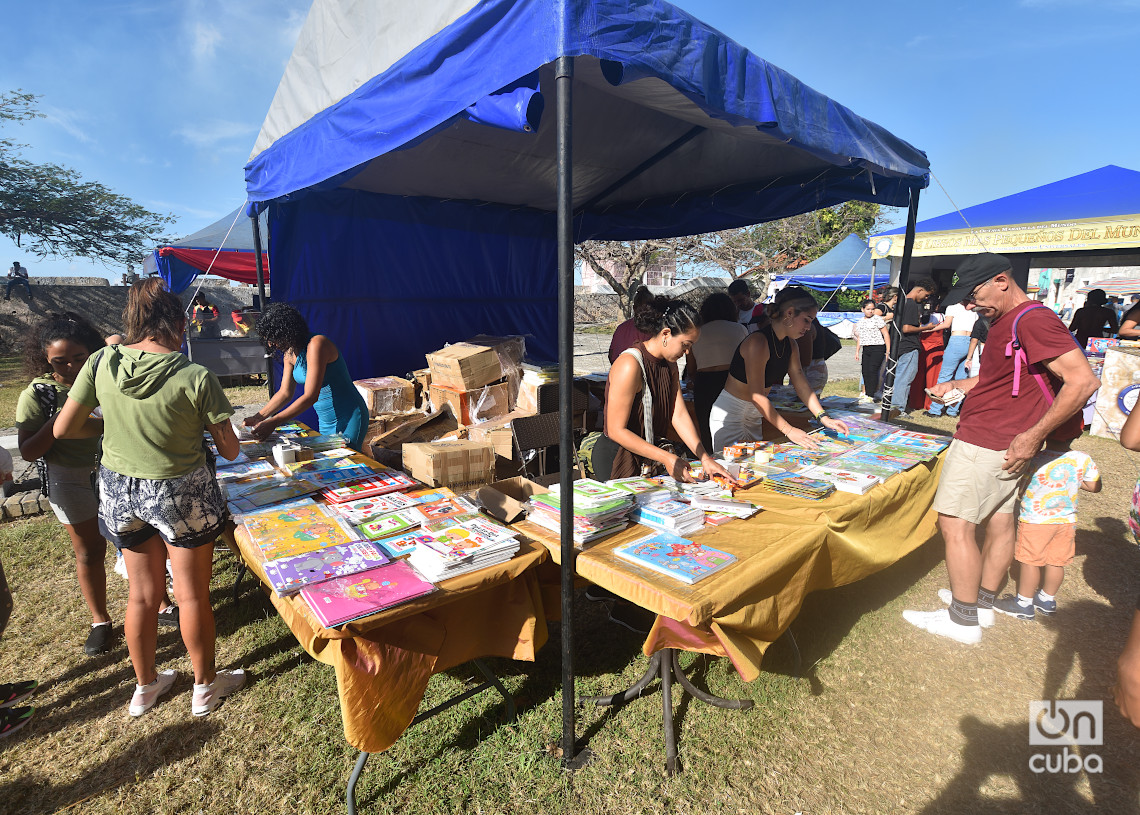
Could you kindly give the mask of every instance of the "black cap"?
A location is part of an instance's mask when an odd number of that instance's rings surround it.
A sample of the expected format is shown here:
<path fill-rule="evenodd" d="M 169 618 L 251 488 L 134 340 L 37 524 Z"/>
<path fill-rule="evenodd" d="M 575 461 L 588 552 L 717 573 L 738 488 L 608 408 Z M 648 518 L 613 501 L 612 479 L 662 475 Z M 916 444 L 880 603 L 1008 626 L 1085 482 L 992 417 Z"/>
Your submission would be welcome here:
<path fill-rule="evenodd" d="M 981 253 L 969 257 L 959 265 L 952 279 L 952 287 L 940 304 L 943 308 L 959 303 L 977 287 L 1001 273 L 1011 271 L 1012 265 L 1007 257 L 992 253 Z"/>

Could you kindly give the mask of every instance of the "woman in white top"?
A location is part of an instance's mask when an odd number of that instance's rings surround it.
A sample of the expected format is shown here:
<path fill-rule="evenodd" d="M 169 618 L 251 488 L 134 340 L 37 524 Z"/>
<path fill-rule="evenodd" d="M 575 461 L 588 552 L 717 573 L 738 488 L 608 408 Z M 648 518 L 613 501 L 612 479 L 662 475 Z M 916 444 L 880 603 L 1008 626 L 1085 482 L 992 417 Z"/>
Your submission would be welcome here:
<path fill-rule="evenodd" d="M 733 299 L 727 293 L 715 293 L 708 296 L 700 307 L 701 329 L 700 335 L 686 356 L 686 378 L 694 395 L 697 425 L 701 440 L 706 450 L 712 450 L 709 418 L 713 404 L 726 383 L 733 354 L 750 329 L 737 321 L 738 311 Z"/>
<path fill-rule="evenodd" d="M 953 380 L 966 378 L 965 365 L 969 355 L 971 332 L 978 317 L 975 312 L 959 303 L 946 308 L 944 321 L 931 330 L 950 330 L 951 334 L 945 347 L 938 382 L 941 383 Z M 931 416 L 940 416 L 944 406 L 948 416 L 957 416 L 961 402 L 946 406 L 939 402 L 932 402 L 927 414 Z"/>

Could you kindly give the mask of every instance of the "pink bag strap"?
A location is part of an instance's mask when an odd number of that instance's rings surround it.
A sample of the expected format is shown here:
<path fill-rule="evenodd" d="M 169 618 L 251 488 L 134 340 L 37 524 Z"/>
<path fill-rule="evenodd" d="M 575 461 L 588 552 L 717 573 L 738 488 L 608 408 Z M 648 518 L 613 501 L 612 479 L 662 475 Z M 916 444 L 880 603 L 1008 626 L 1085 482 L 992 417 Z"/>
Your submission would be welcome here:
<path fill-rule="evenodd" d="M 1019 393 L 1021 368 L 1023 361 L 1030 373 L 1036 380 L 1049 406 L 1054 402 L 1054 395 L 1052 389 L 1044 376 L 1036 366 L 1030 364 L 1020 341 L 1017 330 L 1020 319 L 1031 311 L 1048 307 L 1042 303 L 1038 303 L 1025 309 L 1016 316 L 1012 327 L 1011 340 L 1007 345 L 1005 352 L 1006 358 L 1014 356 L 1014 378 L 1012 390 L 1012 396 L 1017 397 Z"/>

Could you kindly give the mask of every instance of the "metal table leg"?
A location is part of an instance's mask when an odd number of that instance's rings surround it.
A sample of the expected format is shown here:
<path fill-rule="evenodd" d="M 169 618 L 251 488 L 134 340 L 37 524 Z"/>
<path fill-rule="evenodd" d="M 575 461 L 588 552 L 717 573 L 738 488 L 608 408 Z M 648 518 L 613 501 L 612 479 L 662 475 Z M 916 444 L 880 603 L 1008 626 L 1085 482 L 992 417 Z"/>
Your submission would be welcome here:
<path fill-rule="evenodd" d="M 620 705 L 639 697 L 643 691 L 659 673 L 662 659 L 661 652 L 657 652 L 651 657 L 646 673 L 632 686 L 628 689 L 619 693 L 608 696 L 596 697 L 580 697 L 579 704 L 587 704 L 592 703 L 600 707 L 605 706 Z"/>
<path fill-rule="evenodd" d="M 678 763 L 678 755 L 672 705 L 672 682 L 674 649 L 666 649 L 666 655 L 660 662 L 663 721 L 666 761 L 666 771 L 668 775 L 673 775 L 679 770 Z"/>
<path fill-rule="evenodd" d="M 479 659 L 471 660 L 483 676 L 485 681 L 450 698 L 430 709 L 419 713 L 413 719 L 409 728 L 438 714 L 486 690 L 494 688 L 506 702 L 508 721 L 514 723 L 517 717 L 517 709 L 514 700 L 486 663 Z M 355 790 L 365 764 L 370 754 L 361 750 L 349 780 L 346 791 L 347 810 L 349 815 L 356 815 L 356 807 Z"/>
<path fill-rule="evenodd" d="M 729 699 L 716 696 L 705 692 L 695 686 L 684 673 L 679 663 L 679 651 L 675 649 L 667 649 L 671 654 L 671 661 L 673 672 L 678 682 L 687 692 L 700 701 L 710 705 L 726 709 L 745 710 L 751 709 L 754 704 L 752 700 L 746 699 Z"/>
<path fill-rule="evenodd" d="M 232 601 L 235 606 L 238 602 L 239 598 L 240 584 L 243 577 L 248 572 L 248 568 L 245 563 L 239 560 L 239 569 L 234 581 L 232 592 Z"/>

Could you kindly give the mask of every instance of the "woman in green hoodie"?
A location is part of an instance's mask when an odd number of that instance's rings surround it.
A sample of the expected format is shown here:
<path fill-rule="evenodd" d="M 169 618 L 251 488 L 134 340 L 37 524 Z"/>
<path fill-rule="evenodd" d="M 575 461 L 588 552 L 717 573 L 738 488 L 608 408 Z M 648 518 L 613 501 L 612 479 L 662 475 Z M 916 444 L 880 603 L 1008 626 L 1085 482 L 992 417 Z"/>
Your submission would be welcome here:
<path fill-rule="evenodd" d="M 56 438 L 80 438 L 103 434 L 103 455 L 99 471 L 101 526 L 125 558 L 130 586 L 124 633 L 138 683 L 128 712 L 140 717 L 174 684 L 176 672 L 156 670 L 157 613 L 165 584 L 165 561 L 171 559 L 182 634 L 194 671 L 193 715 L 208 715 L 226 696 L 244 685 L 244 671 L 215 671 L 215 627 L 209 592 L 214 542 L 227 519 L 226 507 L 204 447 L 203 432 L 209 430 L 222 457 L 233 460 L 240 448 L 229 419 L 233 411 L 216 376 L 180 353 L 186 323 L 181 304 L 155 277 L 133 284 L 124 315 L 128 345 L 113 345 L 91 356 L 79 373 L 53 428 Z M 90 416 L 94 407 L 102 408 L 102 420 Z"/>

